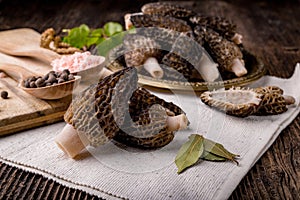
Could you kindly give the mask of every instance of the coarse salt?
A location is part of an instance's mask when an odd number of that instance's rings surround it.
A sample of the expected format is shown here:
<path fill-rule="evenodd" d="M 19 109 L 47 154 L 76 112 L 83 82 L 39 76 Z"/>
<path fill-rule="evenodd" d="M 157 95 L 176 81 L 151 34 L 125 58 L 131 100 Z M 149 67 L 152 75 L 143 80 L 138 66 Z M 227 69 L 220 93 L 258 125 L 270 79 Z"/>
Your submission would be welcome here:
<path fill-rule="evenodd" d="M 104 58 L 102 56 L 98 56 L 92 55 L 91 54 L 88 50 L 87 52 L 79 53 L 81 52 L 75 52 L 74 54 L 70 55 L 63 55 L 61 58 L 53 60 L 51 63 L 52 66 L 54 71 L 62 71 L 65 69 L 69 69 L 70 72 L 73 73 L 79 72 L 86 69 L 94 67 L 100 64 L 104 61 Z"/>

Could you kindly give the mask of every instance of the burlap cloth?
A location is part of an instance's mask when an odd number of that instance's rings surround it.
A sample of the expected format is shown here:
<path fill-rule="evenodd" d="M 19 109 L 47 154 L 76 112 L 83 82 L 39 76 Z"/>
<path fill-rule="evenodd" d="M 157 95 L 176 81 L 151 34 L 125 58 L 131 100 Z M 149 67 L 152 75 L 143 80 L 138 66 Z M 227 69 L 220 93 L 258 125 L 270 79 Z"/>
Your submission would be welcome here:
<path fill-rule="evenodd" d="M 297 105 L 290 107 L 288 111 L 280 115 L 268 116 L 251 116 L 244 119 L 225 115 L 204 105 L 196 95 L 177 92 L 173 94 L 161 93 L 154 91 L 157 95 L 167 100 L 172 101 L 182 107 L 186 112 L 191 124 L 188 130 L 177 132 L 173 141 L 164 148 L 156 151 L 143 151 L 124 147 L 110 143 L 97 149 L 89 148 L 90 153 L 83 154 L 79 160 L 68 159 L 54 143 L 54 138 L 62 129 L 65 124 L 62 122 L 0 138 L 0 161 L 30 171 L 34 172 L 55 180 L 62 184 L 72 187 L 77 188 L 107 199 L 121 198 L 130 199 L 227 199 L 248 171 L 275 140 L 280 133 L 299 113 L 300 87 L 300 68 L 298 64 L 292 77 L 288 79 L 283 79 L 270 76 L 265 76 L 250 86 L 251 87 L 270 85 L 276 85 L 284 89 L 285 94 L 295 96 Z M 239 165 L 229 162 L 215 163 L 217 162 L 202 161 L 178 176 L 174 160 L 177 152 L 182 144 L 187 141 L 188 136 L 195 133 L 202 134 L 207 137 L 221 143 L 229 150 L 240 155 Z"/>

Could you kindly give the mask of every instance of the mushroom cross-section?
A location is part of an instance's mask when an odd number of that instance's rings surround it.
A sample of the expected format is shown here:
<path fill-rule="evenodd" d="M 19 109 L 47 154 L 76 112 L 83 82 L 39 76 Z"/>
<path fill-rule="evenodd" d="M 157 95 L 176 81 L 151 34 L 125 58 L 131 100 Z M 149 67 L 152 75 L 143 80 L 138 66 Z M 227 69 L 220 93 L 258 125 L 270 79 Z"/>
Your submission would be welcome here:
<path fill-rule="evenodd" d="M 295 99 L 291 96 L 283 95 L 283 90 L 278 87 L 274 86 L 269 86 L 265 87 L 261 87 L 252 89 L 247 88 L 235 87 L 231 88 L 228 90 L 223 90 L 207 91 L 201 94 L 200 98 L 202 102 L 212 107 L 222 111 L 230 115 L 241 117 L 246 117 L 250 115 L 264 115 L 279 114 L 284 112 L 288 110 L 288 105 L 295 103 Z"/>

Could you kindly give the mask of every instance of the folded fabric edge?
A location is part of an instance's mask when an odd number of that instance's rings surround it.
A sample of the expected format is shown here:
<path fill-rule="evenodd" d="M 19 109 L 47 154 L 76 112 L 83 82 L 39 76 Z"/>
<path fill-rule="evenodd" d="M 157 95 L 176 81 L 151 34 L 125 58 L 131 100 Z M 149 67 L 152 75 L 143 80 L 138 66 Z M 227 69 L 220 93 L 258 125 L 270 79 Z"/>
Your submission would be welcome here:
<path fill-rule="evenodd" d="M 8 159 L 5 158 L 0 155 L 0 162 L 1 162 L 12 167 L 15 167 L 24 171 L 25 172 L 27 172 L 43 176 L 47 179 L 52 180 L 58 183 L 63 186 L 72 188 L 79 191 L 88 193 L 89 194 L 94 195 L 100 198 L 115 200 L 121 200 L 119 199 L 127 200 L 128 198 L 105 191 L 98 188 L 92 187 L 88 185 L 79 183 L 73 182 L 62 177 L 57 177 L 56 175 L 41 169 L 21 163 L 16 162 L 12 160 Z"/>

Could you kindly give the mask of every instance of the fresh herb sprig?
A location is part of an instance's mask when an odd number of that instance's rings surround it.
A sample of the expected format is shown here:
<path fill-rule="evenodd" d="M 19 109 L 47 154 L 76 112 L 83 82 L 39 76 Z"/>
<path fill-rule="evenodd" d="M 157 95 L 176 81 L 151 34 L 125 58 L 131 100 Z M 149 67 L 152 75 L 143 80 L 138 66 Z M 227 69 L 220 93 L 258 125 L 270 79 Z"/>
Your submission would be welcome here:
<path fill-rule="evenodd" d="M 86 49 L 93 45 L 97 45 L 114 35 L 119 34 L 117 33 L 123 32 L 123 28 L 122 25 L 116 22 L 107 22 L 102 28 L 92 29 L 87 26 L 89 25 L 83 24 L 78 27 L 75 27 L 71 29 L 64 29 L 61 31 L 65 33 L 68 34 L 62 38 L 63 42 L 67 43 L 74 47 L 76 47 L 80 49 Z"/>
<path fill-rule="evenodd" d="M 210 161 L 224 161 L 229 160 L 234 162 L 237 164 L 236 158 L 240 156 L 235 154 L 234 154 L 225 149 L 223 145 L 215 142 L 211 140 L 205 138 L 201 135 L 195 134 L 193 134 L 189 136 L 189 141 L 183 144 L 178 153 L 175 159 L 175 163 L 178 169 L 178 174 L 182 172 L 189 167 L 190 167 L 196 163 L 199 159 L 202 159 Z"/>

